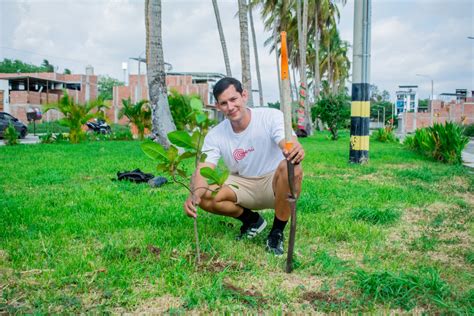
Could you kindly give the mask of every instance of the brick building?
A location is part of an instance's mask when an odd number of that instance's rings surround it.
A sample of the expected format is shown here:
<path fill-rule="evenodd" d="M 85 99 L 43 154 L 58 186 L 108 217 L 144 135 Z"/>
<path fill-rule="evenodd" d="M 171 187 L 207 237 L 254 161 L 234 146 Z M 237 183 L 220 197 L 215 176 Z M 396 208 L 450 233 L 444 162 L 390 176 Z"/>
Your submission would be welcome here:
<path fill-rule="evenodd" d="M 467 97 L 462 99 L 442 100 L 432 100 L 433 112 L 433 123 L 455 122 L 464 125 L 474 124 L 474 97 Z M 406 112 L 400 113 L 398 117 L 399 123 L 398 132 L 401 133 L 414 132 L 415 129 L 427 127 L 431 125 L 431 111 L 429 107 L 428 112 Z"/>
<path fill-rule="evenodd" d="M 43 73 L 0 73 L 0 111 L 8 112 L 22 121 L 26 123 L 26 112 L 35 108 L 42 110 L 44 105 L 58 101 L 65 91 L 79 103 L 84 103 L 90 100 L 94 100 L 98 97 L 97 77 L 93 72 L 93 68 L 89 65 L 86 69 L 86 74 L 73 74 Z M 54 110 L 50 110 L 42 119 L 48 121 L 60 119 L 60 113 Z"/>
<path fill-rule="evenodd" d="M 217 112 L 214 105 L 215 101 L 212 93 L 212 89 L 215 83 L 220 79 L 225 77 L 223 74 L 215 73 L 181 72 L 167 72 L 166 77 L 166 83 L 168 91 L 175 90 L 182 94 L 188 95 L 193 94 L 199 95 L 207 109 L 212 113 L 214 117 L 217 117 Z M 127 118 L 118 119 L 118 115 L 122 106 L 122 100 L 130 98 L 133 103 L 143 99 L 149 100 L 148 91 L 148 84 L 146 75 L 140 75 L 130 74 L 128 78 L 128 86 L 115 86 L 113 89 L 113 96 L 112 107 L 108 110 L 107 115 L 112 122 L 123 124 L 127 122 Z"/>

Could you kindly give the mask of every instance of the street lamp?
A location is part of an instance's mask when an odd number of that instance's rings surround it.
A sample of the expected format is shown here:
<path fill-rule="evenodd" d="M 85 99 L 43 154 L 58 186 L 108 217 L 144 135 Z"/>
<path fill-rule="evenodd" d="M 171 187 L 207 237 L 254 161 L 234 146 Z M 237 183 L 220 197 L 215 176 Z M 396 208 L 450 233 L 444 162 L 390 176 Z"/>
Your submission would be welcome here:
<path fill-rule="evenodd" d="M 416 74 L 416 76 L 429 78 L 431 81 L 431 89 L 430 106 L 430 126 L 433 126 L 434 115 L 433 114 L 433 100 L 434 96 L 433 91 L 434 82 L 432 78 L 430 76 L 421 74 Z"/>

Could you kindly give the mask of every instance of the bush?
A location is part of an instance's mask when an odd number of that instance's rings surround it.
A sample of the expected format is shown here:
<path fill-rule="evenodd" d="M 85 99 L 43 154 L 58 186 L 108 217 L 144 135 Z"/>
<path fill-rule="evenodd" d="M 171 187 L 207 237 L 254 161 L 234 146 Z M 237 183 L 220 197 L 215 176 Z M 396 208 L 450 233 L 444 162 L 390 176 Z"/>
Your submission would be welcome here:
<path fill-rule="evenodd" d="M 463 135 L 463 131 L 457 124 L 450 122 L 446 122 L 444 125 L 436 123 L 431 127 L 416 130 L 415 135 L 406 138 L 404 144 L 411 149 L 419 152 L 438 161 L 453 164 L 458 164 L 462 163 L 462 159 L 461 154 L 469 139 Z"/>
<path fill-rule="evenodd" d="M 10 122 L 8 127 L 5 129 L 4 134 L 5 144 L 8 145 L 16 145 L 20 142 L 18 142 L 19 135 L 18 133 L 11 122 Z"/>
<path fill-rule="evenodd" d="M 200 99 L 199 95 L 189 95 L 191 96 L 181 94 L 175 90 L 171 90 L 171 92 L 168 97 L 168 101 L 170 106 L 170 110 L 173 118 L 173 120 L 176 126 L 177 130 L 184 130 L 190 119 L 189 115 L 191 114 L 192 110 L 190 104 L 192 98 L 196 97 Z"/>
<path fill-rule="evenodd" d="M 474 124 L 470 124 L 470 125 L 465 126 L 463 130 L 463 134 L 468 137 L 474 137 Z"/>
<path fill-rule="evenodd" d="M 398 142 L 398 140 L 393 132 L 393 128 L 390 126 L 386 126 L 388 127 L 378 129 L 373 136 L 373 137 L 376 141 L 383 142 Z"/>
<path fill-rule="evenodd" d="M 54 121 L 38 123 L 36 123 L 35 132 L 43 134 L 44 133 L 64 133 L 69 131 L 69 128 L 65 126 L 61 125 L 59 120 Z M 29 134 L 34 132 L 34 127 L 33 123 L 29 123 L 28 126 L 28 130 Z"/>
<path fill-rule="evenodd" d="M 116 124 L 112 125 L 112 135 L 111 139 L 116 140 L 133 140 L 133 135 L 128 126 L 118 125 L 120 124 Z"/>
<path fill-rule="evenodd" d="M 350 118 L 350 103 L 347 99 L 346 95 L 344 94 L 335 95 L 331 94 L 324 94 L 321 98 L 317 103 L 316 107 L 312 111 L 312 119 L 313 121 L 318 117 L 327 125 L 332 135 L 333 140 L 338 140 L 338 130 L 346 126 Z"/>

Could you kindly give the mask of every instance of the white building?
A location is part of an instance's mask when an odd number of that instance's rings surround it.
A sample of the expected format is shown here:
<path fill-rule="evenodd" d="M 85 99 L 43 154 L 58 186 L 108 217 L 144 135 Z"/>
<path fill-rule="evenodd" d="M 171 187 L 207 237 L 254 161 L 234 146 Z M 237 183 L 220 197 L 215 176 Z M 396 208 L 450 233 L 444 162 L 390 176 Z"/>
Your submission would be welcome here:
<path fill-rule="evenodd" d="M 404 112 L 418 112 L 418 95 L 417 91 L 418 87 L 417 85 L 399 85 L 400 90 L 396 91 L 396 113 L 397 115 Z"/>

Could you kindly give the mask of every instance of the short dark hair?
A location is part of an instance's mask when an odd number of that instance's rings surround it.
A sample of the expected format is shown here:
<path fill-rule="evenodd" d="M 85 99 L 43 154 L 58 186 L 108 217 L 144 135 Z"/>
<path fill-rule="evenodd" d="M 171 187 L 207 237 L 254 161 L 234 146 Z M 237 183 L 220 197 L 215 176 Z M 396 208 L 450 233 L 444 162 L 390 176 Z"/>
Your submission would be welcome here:
<path fill-rule="evenodd" d="M 227 77 L 220 79 L 215 85 L 213 89 L 213 94 L 216 101 L 217 102 L 219 96 L 231 85 L 235 86 L 236 91 L 242 94 L 243 90 L 243 89 L 242 85 L 240 81 L 234 78 L 230 77 Z"/>

